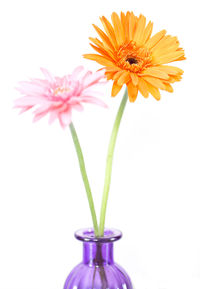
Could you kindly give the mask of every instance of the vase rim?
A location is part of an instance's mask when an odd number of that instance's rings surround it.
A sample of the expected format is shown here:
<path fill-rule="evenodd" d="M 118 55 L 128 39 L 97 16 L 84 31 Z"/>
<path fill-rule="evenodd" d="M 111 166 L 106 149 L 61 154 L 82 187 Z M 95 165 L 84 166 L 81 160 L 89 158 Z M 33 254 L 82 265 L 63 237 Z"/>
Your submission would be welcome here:
<path fill-rule="evenodd" d="M 85 229 L 80 229 L 75 232 L 75 238 L 79 240 L 84 242 L 107 243 L 113 242 L 118 240 L 122 237 L 122 233 L 120 230 L 114 229 L 105 229 L 104 232 L 104 236 L 100 237 L 95 236 L 93 228 L 87 228 Z"/>

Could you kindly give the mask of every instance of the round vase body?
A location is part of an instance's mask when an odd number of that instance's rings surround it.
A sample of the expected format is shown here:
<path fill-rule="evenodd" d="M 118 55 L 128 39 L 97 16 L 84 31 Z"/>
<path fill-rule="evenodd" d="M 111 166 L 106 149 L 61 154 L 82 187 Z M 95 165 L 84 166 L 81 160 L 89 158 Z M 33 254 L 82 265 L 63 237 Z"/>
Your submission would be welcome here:
<path fill-rule="evenodd" d="M 113 242 L 121 238 L 122 235 L 120 231 L 116 230 L 105 230 L 104 237 L 95 237 L 93 230 L 87 229 L 83 230 L 80 230 L 75 233 L 75 237 L 83 242 L 83 261 L 73 269 L 67 278 L 63 289 L 133 289 L 130 278 L 123 268 L 114 262 L 113 253 Z"/>

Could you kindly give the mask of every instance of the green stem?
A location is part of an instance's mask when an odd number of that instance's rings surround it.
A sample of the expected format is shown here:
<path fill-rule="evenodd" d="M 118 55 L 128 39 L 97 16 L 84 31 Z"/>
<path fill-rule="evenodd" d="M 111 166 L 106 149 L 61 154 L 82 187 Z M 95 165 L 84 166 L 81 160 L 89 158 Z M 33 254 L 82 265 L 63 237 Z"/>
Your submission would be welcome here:
<path fill-rule="evenodd" d="M 111 179 L 112 166 L 114 150 L 115 148 L 116 140 L 120 124 L 125 107 L 127 102 L 128 96 L 127 87 L 126 89 L 117 113 L 113 128 L 111 135 L 107 156 L 106 167 L 104 185 L 103 195 L 102 199 L 101 208 L 100 220 L 99 231 L 100 236 L 103 236 L 104 234 L 105 217 L 106 213 L 107 204 L 109 191 Z"/>
<path fill-rule="evenodd" d="M 83 181 L 85 186 L 86 191 L 90 209 L 93 222 L 94 230 L 96 236 L 98 236 L 98 226 L 96 214 L 95 210 L 94 203 L 92 195 L 91 190 L 88 179 L 86 171 L 85 164 L 82 151 L 75 128 L 72 122 L 71 123 L 69 126 L 75 147 L 77 154 L 77 155 L 79 162 L 80 169 L 82 176 Z"/>

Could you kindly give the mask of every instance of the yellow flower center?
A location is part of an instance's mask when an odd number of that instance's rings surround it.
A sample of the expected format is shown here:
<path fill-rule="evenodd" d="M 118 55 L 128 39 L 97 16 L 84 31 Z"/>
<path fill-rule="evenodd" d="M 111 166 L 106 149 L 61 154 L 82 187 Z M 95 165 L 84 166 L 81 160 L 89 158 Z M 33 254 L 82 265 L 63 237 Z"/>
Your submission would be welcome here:
<path fill-rule="evenodd" d="M 130 42 L 125 44 L 120 47 L 117 53 L 117 65 L 121 68 L 125 70 L 128 70 L 132 72 L 139 72 L 143 70 L 145 68 L 151 65 L 151 56 L 150 52 L 147 48 L 141 47 L 136 46 L 136 42 L 131 41 Z"/>
<path fill-rule="evenodd" d="M 66 92 L 69 92 L 70 90 L 70 88 L 68 87 L 59 87 L 54 90 L 54 95 L 57 96 Z"/>

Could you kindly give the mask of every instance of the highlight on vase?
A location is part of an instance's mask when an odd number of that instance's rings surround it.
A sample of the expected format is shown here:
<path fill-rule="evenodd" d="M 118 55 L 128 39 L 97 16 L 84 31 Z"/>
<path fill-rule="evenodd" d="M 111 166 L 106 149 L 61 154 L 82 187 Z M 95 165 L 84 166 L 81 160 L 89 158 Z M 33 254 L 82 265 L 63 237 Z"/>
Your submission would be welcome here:
<path fill-rule="evenodd" d="M 83 103 L 89 103 L 99 105 L 106 108 L 106 104 L 100 99 L 96 97 L 100 95 L 99 88 L 99 84 L 105 83 L 104 71 L 100 71 L 93 73 L 84 69 L 85 67 L 79 66 L 70 74 L 61 77 L 55 76 L 47 70 L 41 67 L 41 70 L 45 79 L 38 79 L 34 78 L 29 81 L 23 81 L 19 83 L 18 91 L 24 96 L 15 101 L 15 108 L 20 108 L 22 113 L 35 107 L 34 113 L 34 122 L 49 114 L 49 123 L 51 123 L 58 119 L 63 129 L 70 124 L 72 120 L 72 110 L 83 111 Z"/>
<path fill-rule="evenodd" d="M 157 100 L 161 100 L 160 89 L 173 93 L 172 83 L 181 80 L 181 76 L 184 72 L 180 68 L 166 64 L 176 61 L 185 60 L 184 50 L 180 48 L 178 38 L 166 34 L 166 30 L 161 31 L 152 36 L 153 23 L 150 21 L 146 25 L 146 19 L 142 14 L 138 17 L 131 12 L 123 13 L 119 16 L 117 13 L 113 12 L 111 16 L 112 24 L 104 16 L 100 17 L 104 31 L 95 25 L 93 25 L 101 40 L 90 37 L 91 43 L 90 44 L 97 54 L 84 54 L 83 56 L 88 59 L 93 60 L 102 65 L 106 71 L 105 73 L 108 80 L 113 80 L 113 85 L 111 95 L 116 96 L 124 84 L 127 86 L 129 98 L 130 102 L 135 102 L 139 91 L 146 99 L 151 94 Z"/>

